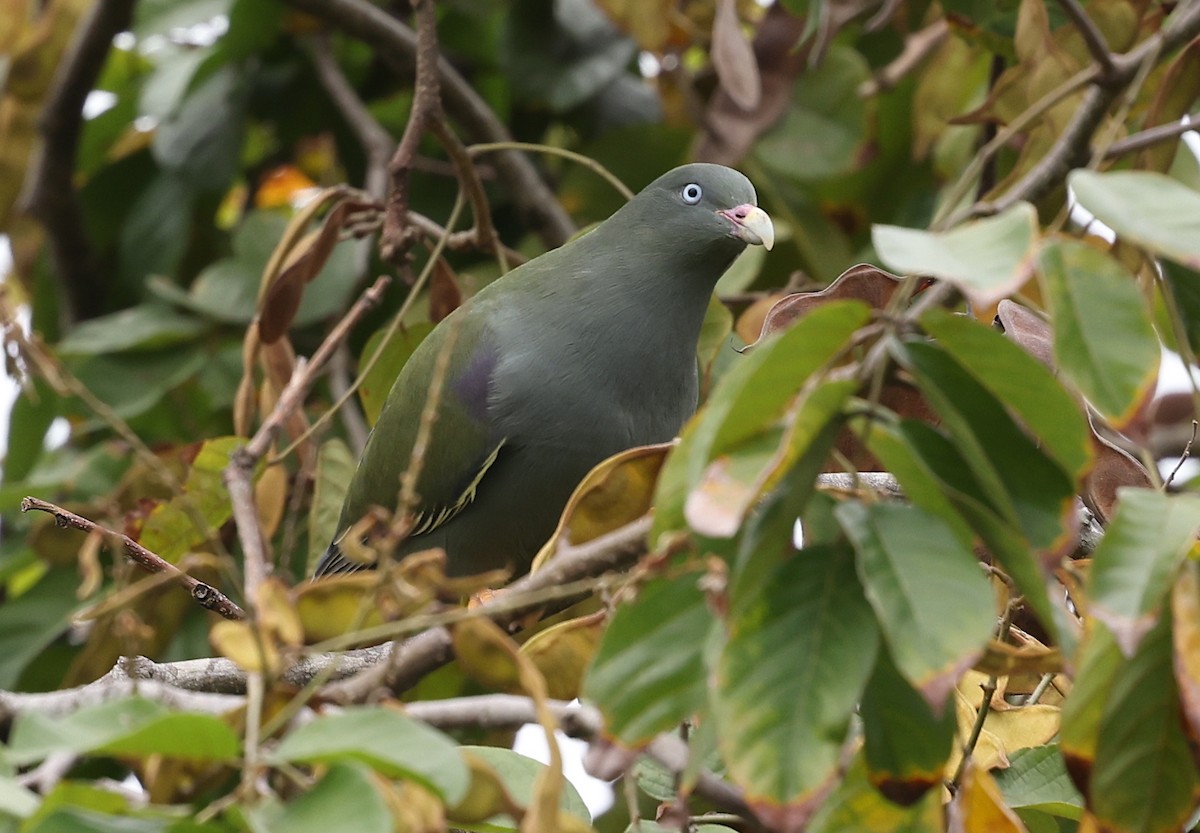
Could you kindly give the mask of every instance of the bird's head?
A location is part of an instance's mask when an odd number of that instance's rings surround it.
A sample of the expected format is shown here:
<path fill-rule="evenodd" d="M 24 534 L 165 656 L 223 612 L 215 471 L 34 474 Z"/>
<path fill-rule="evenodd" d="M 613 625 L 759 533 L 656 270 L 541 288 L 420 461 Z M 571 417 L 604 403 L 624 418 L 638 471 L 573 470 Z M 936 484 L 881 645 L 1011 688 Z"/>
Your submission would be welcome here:
<path fill-rule="evenodd" d="M 651 202 L 656 218 L 665 226 L 660 230 L 684 239 L 735 240 L 743 244 L 762 245 L 770 251 L 774 242 L 773 224 L 767 213 L 758 207 L 755 189 L 748 179 L 738 171 L 716 164 L 694 163 L 676 168 L 661 176 L 644 189 L 634 200 Z"/>

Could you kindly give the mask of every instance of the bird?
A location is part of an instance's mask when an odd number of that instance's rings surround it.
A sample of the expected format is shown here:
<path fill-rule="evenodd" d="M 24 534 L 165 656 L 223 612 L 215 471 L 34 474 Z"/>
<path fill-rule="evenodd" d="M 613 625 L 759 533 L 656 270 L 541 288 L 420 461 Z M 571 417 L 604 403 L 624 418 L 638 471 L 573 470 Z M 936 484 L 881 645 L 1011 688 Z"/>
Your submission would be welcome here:
<path fill-rule="evenodd" d="M 348 487 L 335 535 L 315 569 L 316 578 L 367 567 L 345 554 L 347 534 L 361 535 L 361 520 L 375 507 L 395 512 L 425 414 L 426 441 L 409 508 L 409 533 L 393 553 L 395 557 L 439 547 L 446 551 L 446 575 L 467 576 L 498 569 L 521 575 L 553 531 L 574 488 L 594 465 L 624 449 L 671 441 L 698 406 L 699 379 L 696 352 L 702 323 L 716 282 L 748 244 L 772 248 L 775 230 L 750 181 L 741 173 L 717 164 L 691 163 L 662 174 L 599 225 L 559 247 L 526 262 L 482 289 L 440 322 L 419 345 L 395 379 Z M 440 395 L 427 407 L 434 382 L 440 382 Z"/>

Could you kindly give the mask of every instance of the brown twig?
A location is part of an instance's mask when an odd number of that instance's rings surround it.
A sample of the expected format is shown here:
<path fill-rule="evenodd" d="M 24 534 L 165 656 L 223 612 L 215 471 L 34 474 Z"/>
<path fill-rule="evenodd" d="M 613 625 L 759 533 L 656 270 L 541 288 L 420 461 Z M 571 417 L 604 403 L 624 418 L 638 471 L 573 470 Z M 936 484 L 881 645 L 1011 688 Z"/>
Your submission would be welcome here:
<path fill-rule="evenodd" d="M 428 125 L 437 119 L 441 106 L 439 77 L 437 71 L 438 51 L 436 31 L 436 12 L 432 0 L 412 0 L 415 14 L 417 35 L 414 94 L 408 122 L 388 166 L 390 185 L 380 246 L 382 255 L 388 261 L 398 265 L 405 261 L 416 236 L 408 220 L 411 165 Z"/>
<path fill-rule="evenodd" d="M 511 622 L 522 613 L 544 604 L 540 601 L 521 606 L 509 604 L 510 599 L 627 566 L 645 552 L 645 539 L 650 527 L 648 516 L 590 542 L 574 547 L 564 548 L 541 569 L 516 581 L 494 600 L 480 605 L 473 613 L 491 618 L 501 624 Z M 446 627 L 437 627 L 423 632 L 392 649 L 391 661 L 368 669 L 349 679 L 326 686 L 321 693 L 323 697 L 338 702 L 363 702 L 381 687 L 402 693 L 424 676 L 452 659 L 451 635 Z M 503 613 L 494 613 L 499 606 L 504 608 Z"/>
<path fill-rule="evenodd" d="M 109 274 L 99 267 L 94 249 L 85 226 L 82 207 L 75 185 L 75 160 L 83 126 L 83 105 L 101 71 L 116 34 L 130 27 L 135 0 L 108 0 L 92 4 L 67 53 L 61 60 L 39 121 L 42 144 L 25 184 L 21 200 L 22 209 L 38 219 L 47 231 L 56 270 L 66 290 L 71 317 L 76 321 L 94 317 L 104 310 L 103 301 L 108 298 Z"/>
<path fill-rule="evenodd" d="M 290 4 L 320 17 L 376 49 L 381 58 L 406 74 L 412 72 L 417 51 L 417 35 L 401 22 L 367 0 L 289 0 Z M 576 231 L 575 226 L 527 158 L 519 153 L 511 151 L 496 155 L 495 166 L 522 215 L 548 247 L 560 246 Z M 442 57 L 437 64 L 443 106 L 474 142 L 506 142 L 511 138 L 506 128 L 466 80 Z"/>
<path fill-rule="evenodd" d="M 452 161 L 472 208 L 474 224 L 465 234 L 470 236 L 471 244 L 482 251 L 493 252 L 502 270 L 507 269 L 507 257 L 493 223 L 487 196 L 468 150 L 446 122 L 444 115 L 440 110 L 431 122 L 430 128 Z"/>
<path fill-rule="evenodd" d="M 290 414 L 299 408 L 320 371 L 366 312 L 379 303 L 392 278 L 385 275 L 380 277 L 359 298 L 328 335 L 308 362 L 299 363 L 272 410 L 248 443 L 234 452 L 222 476 L 231 498 L 235 523 L 246 560 L 247 598 L 253 598 L 253 592 L 266 574 L 265 546 L 255 509 L 251 479 L 254 466 L 265 455 Z"/>
<path fill-rule="evenodd" d="M 120 546 L 123 553 L 147 572 L 170 574 L 204 608 L 229 619 L 246 619 L 246 613 L 235 603 L 218 590 L 194 578 L 127 536 L 49 502 L 26 496 L 21 503 L 21 512 L 40 511 L 52 514 L 59 527 L 76 529 L 90 533 L 99 533 Z"/>
<path fill-rule="evenodd" d="M 1101 73 L 1101 80 L 1106 80 L 1114 77 L 1117 71 L 1111 54 L 1102 34 L 1077 0 L 1058 0 L 1059 4 L 1070 18 L 1083 39 L 1086 46 L 1094 61 L 1099 65 Z"/>
<path fill-rule="evenodd" d="M 1122 89 L 1137 78 L 1144 62 L 1168 53 L 1200 33 L 1200 2 L 1178 6 L 1161 31 L 1149 37 L 1128 53 L 1111 57 L 1112 70 L 1107 76 L 1099 71 L 1075 113 L 1062 134 L 1045 156 L 1011 188 L 991 205 L 977 204 L 975 213 L 1003 210 L 1020 201 L 1036 201 L 1060 183 L 1071 168 L 1088 163 L 1089 146 L 1093 135 Z"/>
<path fill-rule="evenodd" d="M 1117 158 L 1129 153 L 1138 151 L 1169 140 L 1174 139 L 1186 133 L 1200 130 L 1200 112 L 1187 115 L 1185 121 L 1176 122 L 1155 126 L 1131 135 L 1120 140 L 1113 142 L 1105 152 L 1105 159 Z"/>

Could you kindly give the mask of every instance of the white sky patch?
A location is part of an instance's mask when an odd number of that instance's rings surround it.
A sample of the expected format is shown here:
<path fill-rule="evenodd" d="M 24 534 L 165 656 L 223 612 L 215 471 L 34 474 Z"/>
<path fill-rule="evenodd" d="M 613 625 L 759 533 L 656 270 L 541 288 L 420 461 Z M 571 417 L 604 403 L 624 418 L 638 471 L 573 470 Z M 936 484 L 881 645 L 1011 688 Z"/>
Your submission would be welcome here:
<path fill-rule="evenodd" d="M 594 778 L 584 770 L 582 761 L 588 745 L 586 741 L 569 737 L 561 732 L 556 732 L 556 738 L 562 753 L 564 775 L 578 791 L 593 817 L 597 817 L 613 804 L 613 789 L 608 782 Z M 535 724 L 527 724 L 517 731 L 513 749 L 519 753 L 544 763 L 549 763 L 549 753 L 543 728 Z"/>
<path fill-rule="evenodd" d="M 93 119 L 115 106 L 117 102 L 117 97 L 114 93 L 104 90 L 93 90 L 88 95 L 84 103 L 82 113 L 84 119 Z"/>

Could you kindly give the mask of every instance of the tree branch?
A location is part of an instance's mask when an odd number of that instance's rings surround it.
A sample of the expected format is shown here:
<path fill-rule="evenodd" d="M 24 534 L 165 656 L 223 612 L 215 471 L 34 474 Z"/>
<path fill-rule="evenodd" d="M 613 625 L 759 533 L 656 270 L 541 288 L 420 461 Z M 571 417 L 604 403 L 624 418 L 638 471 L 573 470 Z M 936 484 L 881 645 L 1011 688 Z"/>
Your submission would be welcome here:
<path fill-rule="evenodd" d="M 1082 37 L 1089 52 L 1100 69 L 1102 79 L 1106 80 L 1115 76 L 1116 68 L 1104 37 L 1077 0 L 1058 0 L 1059 4 L 1070 18 Z"/>
<path fill-rule="evenodd" d="M 27 512 L 32 510 L 52 513 L 58 526 L 74 528 L 85 532 L 102 534 L 106 539 L 118 545 L 122 552 L 139 566 L 150 573 L 163 573 L 173 576 L 203 608 L 233 620 L 246 618 L 245 612 L 235 603 L 218 590 L 184 572 L 177 567 L 126 536 L 56 505 L 27 495 L 21 502 L 21 512 Z"/>
<path fill-rule="evenodd" d="M 255 465 L 268 451 L 289 415 L 299 408 L 320 371 L 366 312 L 378 304 L 391 280 L 389 276 L 381 276 L 359 298 L 327 336 L 308 362 L 299 362 L 271 412 L 248 443 L 234 452 L 222 478 L 230 494 L 235 524 L 245 557 L 246 569 L 246 599 L 253 600 L 255 590 L 267 572 L 264 542 L 256 513 L 251 479 Z"/>
<path fill-rule="evenodd" d="M 1149 37 L 1128 53 L 1111 57 L 1112 71 L 1106 75 L 1102 71 L 1098 74 L 1062 135 L 1044 157 L 1010 189 L 992 204 L 976 204 L 971 213 L 984 213 L 1004 210 L 1019 201 L 1036 201 L 1062 182 L 1069 170 L 1088 163 L 1090 141 L 1112 103 L 1123 88 L 1133 81 L 1144 62 L 1170 52 L 1200 33 L 1200 3 L 1178 5 L 1162 30 Z"/>
<path fill-rule="evenodd" d="M 418 41 L 412 29 L 366 0 L 288 0 L 291 5 L 320 17 L 371 46 L 398 71 L 408 74 L 413 73 Z M 576 231 L 575 226 L 527 158 L 518 153 L 511 151 L 496 155 L 497 173 L 503 178 L 513 199 L 525 219 L 548 247 L 560 246 Z M 448 112 L 463 128 L 473 142 L 498 142 L 512 139 L 506 128 L 464 78 L 442 57 L 437 62 L 443 104 Z"/>
<path fill-rule="evenodd" d="M 76 30 L 75 38 L 60 64 L 39 121 L 42 143 L 24 187 L 20 202 L 22 209 L 39 220 L 47 232 L 56 269 L 66 290 L 71 318 L 78 321 L 99 315 L 108 296 L 108 275 L 98 268 L 95 251 L 86 231 L 82 208 L 75 186 L 75 159 L 82 131 L 84 102 L 93 88 L 109 52 L 113 37 L 130 26 L 135 0 L 105 0 L 92 4 L 85 20 Z"/>
<path fill-rule="evenodd" d="M 404 261 L 417 236 L 408 219 L 411 166 L 427 126 L 438 118 L 441 107 L 439 76 L 437 71 L 438 51 L 436 32 L 436 11 L 431 0 L 412 0 L 417 27 L 416 44 L 416 63 L 413 100 L 408 121 L 387 169 L 392 183 L 387 197 L 380 251 L 386 260 L 398 265 Z"/>
<path fill-rule="evenodd" d="M 628 566 L 647 551 L 645 539 L 651 524 L 651 516 L 645 516 L 606 535 L 581 545 L 561 548 L 541 569 L 514 582 L 494 599 L 479 606 L 474 612 L 492 619 L 503 626 L 510 623 L 523 613 L 543 606 L 541 599 L 523 605 L 511 605 L 508 598 L 521 596 Z M 434 627 L 396 645 L 387 662 L 366 670 L 350 679 L 325 686 L 320 695 L 333 701 L 345 703 L 365 701 L 379 688 L 386 688 L 397 694 L 405 691 L 427 674 L 453 659 L 451 636 L 448 627 Z"/>

